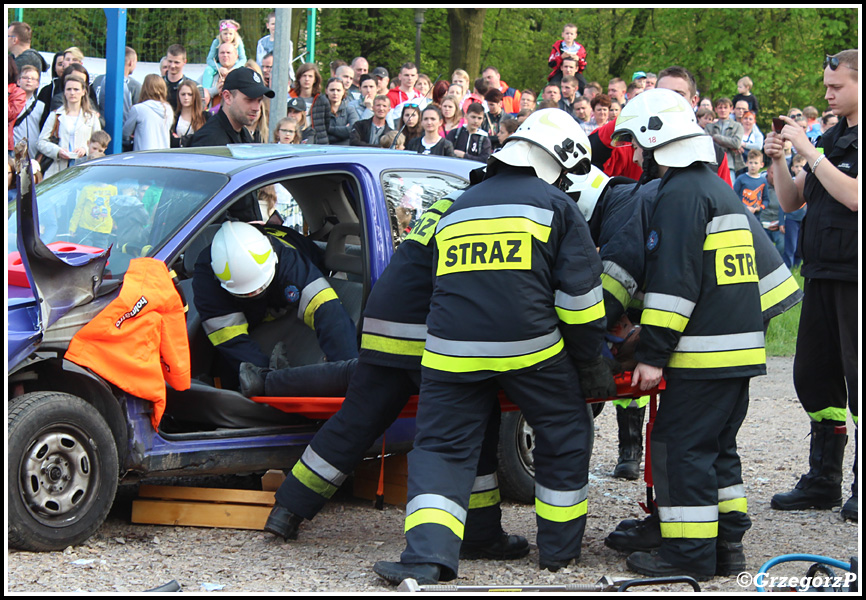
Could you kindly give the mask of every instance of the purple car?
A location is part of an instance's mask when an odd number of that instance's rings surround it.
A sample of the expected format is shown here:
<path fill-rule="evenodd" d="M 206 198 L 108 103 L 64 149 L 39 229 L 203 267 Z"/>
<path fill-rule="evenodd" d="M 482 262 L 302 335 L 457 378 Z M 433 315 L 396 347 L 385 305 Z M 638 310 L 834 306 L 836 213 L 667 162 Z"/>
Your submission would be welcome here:
<path fill-rule="evenodd" d="M 9 206 L 7 314 L 8 360 L 8 505 L 10 546 L 31 550 L 58 550 L 84 541 L 98 529 L 110 509 L 119 483 L 135 482 L 143 478 L 242 473 L 291 468 L 323 421 L 300 416 L 276 426 L 264 413 L 259 426 L 234 429 L 207 426 L 208 409 L 229 410 L 244 399 L 238 392 L 217 388 L 212 368 L 214 349 L 202 331 L 192 299 L 192 267 L 233 204 L 266 187 L 277 207 L 286 227 L 294 228 L 319 247 L 327 277 L 358 326 L 364 300 L 401 242 L 423 210 L 449 192 L 466 186 L 474 162 L 386 150 L 286 145 L 239 145 L 223 147 L 130 153 L 106 157 L 69 168 L 31 189 L 26 169 L 18 199 Z M 167 410 L 158 430 L 151 425 L 151 403 L 127 393 L 95 374 L 63 358 L 73 335 L 116 297 L 129 261 L 144 256 L 159 259 L 175 272 L 189 308 L 187 319 L 193 381 L 189 391 L 167 390 Z M 292 365 L 309 364 L 322 358 L 313 332 L 287 317 L 250 332 L 267 353 L 279 339 L 292 339 Z M 399 419 L 386 435 L 390 451 L 407 451 L 414 436 L 414 419 Z M 172 405 L 200 406 L 202 417 L 197 423 L 172 418 Z M 512 444 L 532 445 L 524 431 L 509 437 Z M 369 451 L 376 456 L 382 442 Z"/>

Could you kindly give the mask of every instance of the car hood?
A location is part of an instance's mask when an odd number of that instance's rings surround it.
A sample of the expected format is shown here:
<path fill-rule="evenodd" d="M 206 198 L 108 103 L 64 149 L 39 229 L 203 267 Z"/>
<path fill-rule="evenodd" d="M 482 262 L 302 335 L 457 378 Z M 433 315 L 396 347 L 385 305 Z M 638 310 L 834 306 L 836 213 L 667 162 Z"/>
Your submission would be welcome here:
<path fill-rule="evenodd" d="M 60 246 L 57 253 L 43 243 L 38 234 L 39 226 L 35 187 L 29 160 L 22 160 L 27 154 L 26 144 L 22 143 L 15 147 L 19 178 L 16 215 L 18 230 L 17 240 L 18 256 L 8 258 L 7 269 L 18 269 L 17 285 L 10 284 L 7 289 L 7 312 L 9 335 L 9 361 L 7 366 L 10 371 L 22 360 L 37 348 L 45 330 L 70 310 L 93 300 L 103 285 L 103 274 L 111 248 L 95 254 L 80 251 L 76 245 Z M 106 283 L 116 286 L 117 282 L 111 281 Z M 21 269 L 26 277 L 26 288 Z"/>

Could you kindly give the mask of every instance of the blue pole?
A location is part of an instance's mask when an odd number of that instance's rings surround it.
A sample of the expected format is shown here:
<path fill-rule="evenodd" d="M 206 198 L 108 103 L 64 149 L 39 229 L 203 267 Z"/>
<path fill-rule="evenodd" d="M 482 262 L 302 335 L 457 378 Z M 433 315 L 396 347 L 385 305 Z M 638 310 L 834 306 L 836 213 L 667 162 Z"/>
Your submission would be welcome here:
<path fill-rule="evenodd" d="M 107 133 L 111 136 L 111 141 L 106 154 L 113 154 L 122 152 L 123 96 L 127 16 L 126 9 L 118 8 L 104 8 L 107 20 L 106 61 L 106 74 L 105 78 L 106 94 L 105 116 Z"/>

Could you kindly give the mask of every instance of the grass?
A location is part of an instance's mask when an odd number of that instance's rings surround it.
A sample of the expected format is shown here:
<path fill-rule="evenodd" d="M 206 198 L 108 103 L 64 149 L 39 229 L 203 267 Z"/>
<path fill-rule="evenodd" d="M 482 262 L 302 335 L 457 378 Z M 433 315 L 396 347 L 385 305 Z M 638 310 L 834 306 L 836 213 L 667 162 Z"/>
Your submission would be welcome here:
<path fill-rule="evenodd" d="M 802 304 L 798 304 L 784 313 L 772 319 L 770 323 L 766 339 L 766 350 L 768 356 L 793 356 L 795 352 L 797 334 Z M 798 267 L 792 270 L 798 284 L 803 290 L 803 278 L 800 274 L 800 269 Z"/>

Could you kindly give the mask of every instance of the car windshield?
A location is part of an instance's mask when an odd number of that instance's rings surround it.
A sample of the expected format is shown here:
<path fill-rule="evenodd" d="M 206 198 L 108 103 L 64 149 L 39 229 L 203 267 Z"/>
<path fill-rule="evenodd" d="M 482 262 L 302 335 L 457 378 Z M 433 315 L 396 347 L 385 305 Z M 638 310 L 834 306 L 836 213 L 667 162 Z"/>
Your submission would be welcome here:
<path fill-rule="evenodd" d="M 40 237 L 45 244 L 64 242 L 102 250 L 113 244 L 108 267 L 114 278 L 123 274 L 132 258 L 153 255 L 196 213 L 200 210 L 229 179 L 223 174 L 160 167 L 94 165 L 70 168 L 38 185 L 36 189 Z M 10 206 L 8 226 L 8 252 L 17 251 L 17 219 L 14 201 Z"/>

